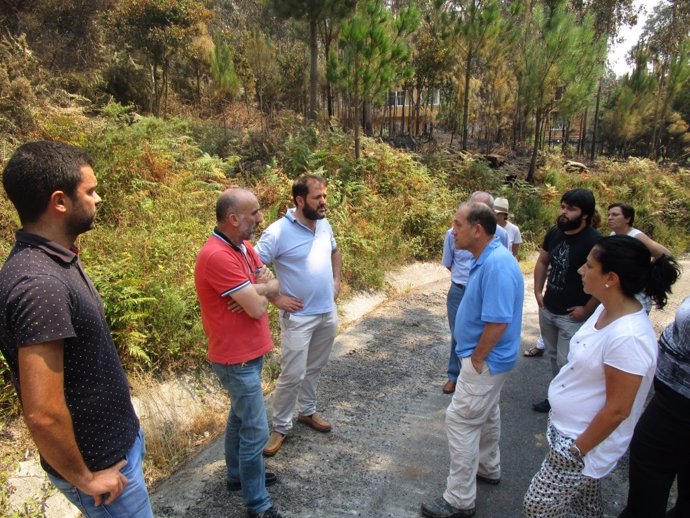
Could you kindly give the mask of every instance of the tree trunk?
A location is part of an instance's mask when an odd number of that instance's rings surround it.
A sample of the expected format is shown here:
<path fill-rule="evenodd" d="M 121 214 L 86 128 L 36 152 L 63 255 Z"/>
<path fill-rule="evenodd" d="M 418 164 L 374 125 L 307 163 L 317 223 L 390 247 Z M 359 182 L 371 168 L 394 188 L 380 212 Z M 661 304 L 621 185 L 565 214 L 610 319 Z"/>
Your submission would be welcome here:
<path fill-rule="evenodd" d="M 317 114 L 317 97 L 318 75 L 317 65 L 318 59 L 318 44 L 317 21 L 315 17 L 309 19 L 310 41 L 310 77 L 309 106 L 309 111 L 308 116 L 310 120 L 316 120 Z"/>
<path fill-rule="evenodd" d="M 453 103 L 454 107 L 452 111 L 452 121 L 451 128 L 452 128 L 450 144 L 449 145 L 453 144 L 454 137 L 457 131 L 457 108 L 458 104 L 457 95 L 454 95 L 453 99 L 454 97 Z"/>
<path fill-rule="evenodd" d="M 359 115 L 360 111 L 359 86 L 355 80 L 354 95 L 354 115 L 355 119 L 354 123 L 355 141 L 355 159 L 359 161 L 361 152 L 360 145 L 360 124 Z M 354 67 L 354 76 L 355 78 L 359 77 L 359 56 L 355 54 Z"/>
<path fill-rule="evenodd" d="M 666 63 L 664 63 L 661 70 L 657 95 L 655 97 L 652 134 L 649 145 L 648 157 L 652 160 L 656 160 L 658 157 L 658 143 L 662 118 L 660 116 L 661 109 L 660 107 L 663 102 L 662 98 L 664 93 L 666 73 Z"/>
<path fill-rule="evenodd" d="M 541 132 L 542 120 L 542 110 L 538 107 L 535 112 L 535 126 L 534 141 L 530 163 L 526 179 L 527 183 L 534 183 L 534 177 L 536 169 L 536 163 L 538 152 L 540 136 Z"/>
<path fill-rule="evenodd" d="M 370 100 L 366 100 L 362 103 L 363 105 L 363 128 L 366 136 L 370 137 L 373 135 L 372 114 L 372 104 Z"/>
<path fill-rule="evenodd" d="M 405 106 L 407 95 L 407 90 L 403 88 L 403 96 L 402 109 L 401 122 L 400 135 L 404 135 L 405 133 Z M 397 105 L 397 90 L 396 92 L 396 107 Z"/>
<path fill-rule="evenodd" d="M 512 139 L 512 147 L 513 151 L 517 151 L 519 133 L 519 129 L 521 109 L 521 99 L 519 90 L 519 86 L 516 95 L 515 106 L 515 110 L 513 116 Z M 521 79 L 518 76 L 518 86 Z"/>
<path fill-rule="evenodd" d="M 583 156 L 585 151 L 586 129 L 587 129 L 588 107 L 587 107 L 582 117 L 580 132 L 580 138 L 578 148 L 578 155 Z"/>
<path fill-rule="evenodd" d="M 600 80 L 597 92 L 595 107 L 595 111 L 593 123 L 592 136 L 592 142 L 590 154 L 590 160 L 594 161 L 595 157 L 596 145 L 598 134 L 599 112 L 602 89 L 603 81 L 603 76 Z"/>
<path fill-rule="evenodd" d="M 163 83 L 162 87 L 163 89 L 163 99 L 164 103 L 163 112 L 164 116 L 167 112 L 168 102 L 168 64 L 166 63 L 163 69 L 163 73 L 162 77 Z"/>
<path fill-rule="evenodd" d="M 150 103 L 150 109 L 151 113 L 155 116 L 159 116 L 159 106 L 158 102 L 159 98 L 158 89 L 157 68 L 157 64 L 155 62 L 150 65 L 151 75 L 151 79 L 152 93 Z"/>
<path fill-rule="evenodd" d="M 472 52 L 470 47 L 467 53 L 465 65 L 465 85 L 463 109 L 463 125 L 462 148 L 463 150 L 467 150 L 468 136 L 468 115 L 469 105 L 470 83 L 470 68 L 472 61 Z"/>
<path fill-rule="evenodd" d="M 379 119 L 380 121 L 379 138 L 383 138 L 383 132 L 386 120 L 386 112 L 388 107 L 384 103 L 383 110 Z"/>
<path fill-rule="evenodd" d="M 563 122 L 563 135 L 562 150 L 562 154 L 567 157 L 568 148 L 568 144 L 570 128 L 570 122 L 571 121 L 567 120 Z"/>
<path fill-rule="evenodd" d="M 549 115 L 548 114 L 546 118 L 546 122 L 548 129 L 548 145 L 550 149 L 552 147 L 553 137 L 553 124 L 551 124 Z"/>
<path fill-rule="evenodd" d="M 326 87 L 327 95 L 327 106 L 329 122 L 331 120 L 334 114 L 333 103 L 333 98 L 332 89 L 329 81 Z"/>
<path fill-rule="evenodd" d="M 420 97 L 422 88 L 419 83 L 417 86 L 417 101 L 415 107 L 415 117 L 414 115 L 415 123 L 415 130 L 414 132 L 415 136 L 419 136 L 420 108 Z"/>
<path fill-rule="evenodd" d="M 407 135 L 414 135 L 412 128 L 412 119 L 414 112 L 415 103 L 414 98 L 414 92 L 410 92 L 410 107 L 407 111 Z M 419 94 L 417 94 L 417 99 L 419 99 Z"/>

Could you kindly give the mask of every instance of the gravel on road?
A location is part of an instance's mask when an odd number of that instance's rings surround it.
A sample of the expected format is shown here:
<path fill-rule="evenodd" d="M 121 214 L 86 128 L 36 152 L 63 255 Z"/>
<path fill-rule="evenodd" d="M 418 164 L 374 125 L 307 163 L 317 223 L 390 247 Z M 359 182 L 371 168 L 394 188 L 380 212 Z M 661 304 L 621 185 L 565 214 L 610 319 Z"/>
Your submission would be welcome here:
<path fill-rule="evenodd" d="M 277 473 L 280 481 L 269 489 L 275 507 L 288 518 L 337 517 L 419 517 L 421 503 L 437 499 L 444 490 L 450 462 L 444 427 L 445 410 L 451 397 L 441 393 L 450 346 L 445 303 L 448 279 L 419 286 L 402 295 L 387 300 L 338 336 L 331 359 L 323 371 L 319 391 L 319 412 L 334 425 L 331 433 L 321 434 L 297 422 L 278 454 L 266 461 L 267 469 Z M 547 358 L 526 358 L 521 355 L 502 392 L 501 484 L 494 486 L 477 484 L 477 518 L 521 517 L 522 497 L 546 453 L 546 415 L 532 412 L 532 403 L 544 398 L 551 375 Z M 237 518 L 245 516 L 240 493 L 228 493 L 225 488 L 222 438 L 158 487 L 151 497 L 157 518 Z M 625 458 L 603 484 L 606 517 L 616 517 L 627 495 L 627 463 Z M 531 275 L 526 276 L 522 350 L 535 343 L 538 333 L 537 307 L 532 294 Z M 653 313 L 657 331 L 671 321 L 678 302 L 690 293 L 687 274 L 667 310 Z M 270 396 L 266 402 L 270 413 Z"/>

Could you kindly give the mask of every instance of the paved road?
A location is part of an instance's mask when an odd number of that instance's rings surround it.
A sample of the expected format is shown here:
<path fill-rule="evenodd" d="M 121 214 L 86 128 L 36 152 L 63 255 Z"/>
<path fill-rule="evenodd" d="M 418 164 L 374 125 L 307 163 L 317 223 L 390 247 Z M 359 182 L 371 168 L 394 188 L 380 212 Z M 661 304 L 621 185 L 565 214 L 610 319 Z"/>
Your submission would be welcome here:
<path fill-rule="evenodd" d="M 449 282 L 443 279 L 386 302 L 339 336 L 331 359 L 323 373 L 319 404 L 322 413 L 335 424 L 332 434 L 319 434 L 297 423 L 281 451 L 266 463 L 269 469 L 278 473 L 281 482 L 270 489 L 275 506 L 289 517 L 418 517 L 420 504 L 442 495 L 449 464 L 443 421 L 449 398 L 441 393 L 448 353 L 448 334 L 445 316 L 445 293 Z M 546 415 L 533 413 L 531 403 L 544 397 L 549 378 L 547 359 L 521 357 L 502 392 L 502 483 L 497 486 L 478 485 L 477 518 L 521 517 L 521 499 L 546 452 Z M 240 495 L 225 492 L 222 441 L 217 442 L 158 488 L 152 495 L 157 518 L 244 517 Z M 603 481 L 606 517 L 616 517 L 628 490 L 625 458 L 614 473 Z M 523 332 L 523 349 L 534 343 L 539 330 L 530 282 L 527 278 Z M 660 325 L 673 318 L 671 310 L 657 316 Z"/>

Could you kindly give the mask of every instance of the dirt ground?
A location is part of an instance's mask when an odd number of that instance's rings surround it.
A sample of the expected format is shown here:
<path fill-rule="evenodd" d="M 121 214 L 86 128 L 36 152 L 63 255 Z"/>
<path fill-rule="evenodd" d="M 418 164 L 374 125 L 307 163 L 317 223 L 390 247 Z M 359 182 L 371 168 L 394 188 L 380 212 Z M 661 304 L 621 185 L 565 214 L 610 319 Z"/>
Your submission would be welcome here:
<path fill-rule="evenodd" d="M 450 397 L 441 393 L 448 357 L 449 341 L 445 302 L 448 280 L 447 275 L 439 280 L 437 267 L 429 275 L 435 281 L 424 285 L 424 270 L 414 273 L 415 289 L 398 296 L 390 298 L 338 335 L 330 363 L 324 368 L 319 393 L 319 411 L 334 424 L 332 433 L 322 435 L 297 423 L 279 453 L 267 461 L 267 470 L 277 472 L 280 482 L 269 489 L 275 506 L 288 517 L 417 517 L 421 503 L 439 497 L 444 489 L 449 463 L 443 416 Z M 550 371 L 546 358 L 520 358 L 502 393 L 502 480 L 499 486 L 478 485 L 476 517 L 485 518 L 521 516 L 521 499 L 546 452 L 546 415 L 533 413 L 530 404 L 544 398 Z M 225 486 L 222 438 L 153 491 L 154 510 L 157 518 L 236 518 L 245 516 L 240 493 L 227 494 Z M 627 493 L 627 464 L 624 458 L 614 473 L 603 481 L 606 517 L 615 517 L 622 508 Z M 690 294 L 690 262 L 687 257 L 683 261 L 685 272 L 666 310 L 651 313 L 658 332 L 671 321 L 679 301 Z M 534 343 L 538 333 L 537 311 L 529 273 L 526 278 L 522 349 Z M 266 402 L 270 413 L 270 396 Z"/>

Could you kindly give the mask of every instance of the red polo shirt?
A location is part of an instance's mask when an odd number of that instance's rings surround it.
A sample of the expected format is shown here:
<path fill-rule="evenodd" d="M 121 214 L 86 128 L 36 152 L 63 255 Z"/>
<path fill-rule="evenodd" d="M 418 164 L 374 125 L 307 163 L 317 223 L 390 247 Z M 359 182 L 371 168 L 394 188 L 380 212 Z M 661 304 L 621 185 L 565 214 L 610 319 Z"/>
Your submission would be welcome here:
<path fill-rule="evenodd" d="M 245 240 L 246 253 L 230 244 L 222 234 L 214 231 L 202 248 L 197 258 L 195 269 L 195 287 L 200 304 L 203 327 L 208 339 L 208 358 L 211 362 L 223 364 L 236 364 L 256 359 L 271 350 L 273 346 L 268 323 L 268 314 L 264 313 L 259 319 L 254 319 L 244 312 L 235 313 L 227 309 L 231 294 L 247 287 L 255 281 L 255 271 L 262 266 L 261 261 L 249 242 Z"/>

